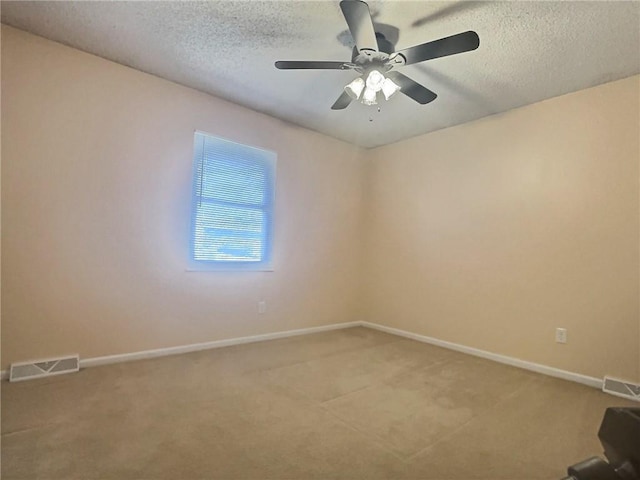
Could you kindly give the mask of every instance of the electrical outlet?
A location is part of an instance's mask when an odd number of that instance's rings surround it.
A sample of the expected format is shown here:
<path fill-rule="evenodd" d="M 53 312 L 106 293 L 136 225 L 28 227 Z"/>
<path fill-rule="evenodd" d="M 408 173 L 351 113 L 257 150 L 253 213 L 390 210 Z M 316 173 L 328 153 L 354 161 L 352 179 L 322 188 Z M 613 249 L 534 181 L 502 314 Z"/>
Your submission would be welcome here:
<path fill-rule="evenodd" d="M 556 328 L 555 338 L 555 342 L 564 344 L 567 343 L 567 329 L 563 328 Z"/>
<path fill-rule="evenodd" d="M 266 312 L 266 301 L 258 301 L 258 313 L 263 314 Z"/>

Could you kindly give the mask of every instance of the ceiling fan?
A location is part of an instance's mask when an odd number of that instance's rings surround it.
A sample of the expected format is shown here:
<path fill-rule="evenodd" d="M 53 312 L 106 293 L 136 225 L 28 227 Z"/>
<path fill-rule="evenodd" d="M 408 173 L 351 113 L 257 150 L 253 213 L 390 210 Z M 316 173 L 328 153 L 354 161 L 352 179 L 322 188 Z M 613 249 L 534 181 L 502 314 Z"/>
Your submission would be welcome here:
<path fill-rule="evenodd" d="M 426 104 L 438 97 L 435 93 L 394 69 L 432 59 L 461 53 L 477 49 L 479 45 L 479 38 L 476 32 L 469 31 L 394 52 L 394 46 L 380 33 L 375 31 L 368 4 L 360 0 L 341 0 L 340 7 L 355 43 L 351 62 L 329 61 L 275 61 L 276 68 L 284 70 L 297 69 L 314 69 L 353 70 L 362 74 L 345 87 L 343 92 L 331 108 L 335 110 L 345 109 L 353 100 L 359 100 L 366 105 L 376 105 L 379 92 L 387 99 L 399 91 L 421 104 Z"/>

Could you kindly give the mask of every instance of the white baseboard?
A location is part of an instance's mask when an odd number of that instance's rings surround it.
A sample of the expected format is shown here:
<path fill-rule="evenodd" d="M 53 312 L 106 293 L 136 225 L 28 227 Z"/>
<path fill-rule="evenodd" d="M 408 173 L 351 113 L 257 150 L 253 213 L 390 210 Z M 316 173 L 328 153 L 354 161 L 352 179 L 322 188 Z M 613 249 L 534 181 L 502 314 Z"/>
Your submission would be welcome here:
<path fill-rule="evenodd" d="M 361 326 L 361 322 L 356 321 L 337 324 L 332 324 L 293 330 L 283 331 L 265 334 L 227 339 L 193 344 L 120 354 L 89 358 L 85 359 L 80 359 L 80 368 L 84 368 L 132 361 L 166 356 L 243 344 L 284 338 L 347 328 Z M 3 380 L 7 379 L 9 375 L 7 370 L 0 371 L 0 379 Z"/>
<path fill-rule="evenodd" d="M 237 345 L 309 334 L 353 327 L 361 326 L 361 322 L 356 321 L 337 324 L 333 324 L 271 333 L 251 336 L 242 337 L 178 346 L 129 353 L 104 356 L 84 359 L 80 359 L 80 368 L 84 368 L 159 357 Z M 6 380 L 9 376 L 8 370 L 2 370 L 0 373 L 0 380 Z"/>
<path fill-rule="evenodd" d="M 333 324 L 307 328 L 249 336 L 178 346 L 121 354 L 90 358 L 80 360 L 80 367 L 84 368 L 111 364 L 144 359 L 148 359 L 165 356 L 211 349 L 243 344 L 284 338 L 302 335 L 360 326 L 362 322 L 346 322 L 348 323 Z"/>
<path fill-rule="evenodd" d="M 243 344 L 290 337 L 360 326 L 366 327 L 392 334 L 494 361 L 542 374 L 575 382 L 599 389 L 603 387 L 603 380 L 597 378 L 555 368 L 454 343 L 394 328 L 365 321 L 355 321 L 286 331 L 193 344 L 121 354 L 90 358 L 80 360 L 80 367 L 84 368 L 165 356 Z M 2 381 L 8 377 L 8 371 L 0 371 Z"/>
<path fill-rule="evenodd" d="M 370 328 L 422 342 L 468 354 L 542 374 L 583 384 L 595 388 L 602 389 L 604 380 L 539 364 L 470 347 L 406 331 L 369 322 L 363 321 L 361 325 Z"/>

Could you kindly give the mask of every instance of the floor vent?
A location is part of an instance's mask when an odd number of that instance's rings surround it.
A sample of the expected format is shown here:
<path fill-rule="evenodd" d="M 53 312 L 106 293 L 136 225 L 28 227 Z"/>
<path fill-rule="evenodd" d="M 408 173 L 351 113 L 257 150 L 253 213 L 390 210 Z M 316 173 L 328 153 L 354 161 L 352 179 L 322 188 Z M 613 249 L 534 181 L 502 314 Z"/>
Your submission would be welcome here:
<path fill-rule="evenodd" d="M 637 401 L 640 401 L 640 385 L 605 376 L 603 386 L 603 391 L 610 394 L 621 397 Z"/>
<path fill-rule="evenodd" d="M 18 381 L 39 378 L 79 371 L 79 355 L 70 356 L 29 362 L 23 362 L 11 364 L 9 381 L 13 382 Z"/>

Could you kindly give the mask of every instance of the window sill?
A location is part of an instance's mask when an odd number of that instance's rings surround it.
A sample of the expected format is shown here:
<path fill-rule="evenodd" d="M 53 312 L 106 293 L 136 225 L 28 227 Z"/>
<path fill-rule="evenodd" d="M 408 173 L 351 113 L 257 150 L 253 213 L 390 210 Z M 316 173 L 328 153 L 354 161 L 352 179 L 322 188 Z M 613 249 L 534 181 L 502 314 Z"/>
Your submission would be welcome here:
<path fill-rule="evenodd" d="M 214 264 L 191 264 L 184 270 L 187 272 L 273 272 L 274 270 L 272 263 L 267 264 L 263 264 L 258 265 L 238 264 L 229 265 L 231 264 L 224 265 Z"/>

